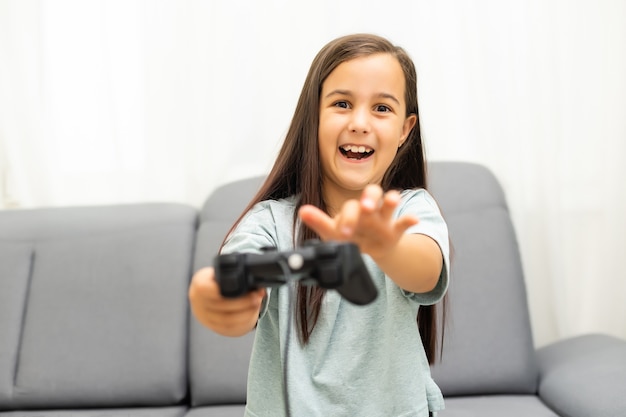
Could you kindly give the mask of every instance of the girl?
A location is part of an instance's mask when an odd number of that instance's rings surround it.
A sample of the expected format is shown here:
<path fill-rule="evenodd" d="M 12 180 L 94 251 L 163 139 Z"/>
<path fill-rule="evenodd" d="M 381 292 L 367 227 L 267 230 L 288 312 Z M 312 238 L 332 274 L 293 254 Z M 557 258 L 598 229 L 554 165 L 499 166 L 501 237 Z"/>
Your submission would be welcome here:
<path fill-rule="evenodd" d="M 309 238 L 357 243 L 380 295 L 368 306 L 353 306 L 334 291 L 325 291 L 317 287 L 298 286 L 295 312 L 290 311 L 288 287 L 260 289 L 234 300 L 221 298 L 212 267 L 196 272 L 189 290 L 192 312 L 200 322 L 221 335 L 240 336 L 257 327 L 249 372 L 246 417 L 285 416 L 283 401 L 288 394 L 290 412 L 295 416 L 408 416 L 425 417 L 443 408 L 442 394 L 430 376 L 429 363 L 434 361 L 436 338 L 432 306 L 444 296 L 448 285 L 449 256 L 447 227 L 432 197 L 426 192 L 425 160 L 420 136 L 415 67 L 404 50 L 377 36 L 358 34 L 339 38 L 326 45 L 314 59 L 301 93 L 289 131 L 268 178 L 227 237 L 221 252 L 257 252 L 268 246 L 288 251 Z M 290 341 L 289 314 L 295 314 L 299 339 Z"/>

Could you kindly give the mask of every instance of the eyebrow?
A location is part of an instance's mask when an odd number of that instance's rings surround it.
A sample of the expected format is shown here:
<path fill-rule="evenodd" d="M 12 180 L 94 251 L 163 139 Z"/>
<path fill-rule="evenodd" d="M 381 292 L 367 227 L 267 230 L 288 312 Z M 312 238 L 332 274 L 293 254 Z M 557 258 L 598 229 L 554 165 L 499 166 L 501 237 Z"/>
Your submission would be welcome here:
<path fill-rule="evenodd" d="M 324 97 L 328 98 L 334 95 L 354 96 L 353 95 L 349 90 L 342 90 L 338 89 L 332 91 Z M 381 93 L 376 94 L 375 97 L 380 98 L 384 98 L 389 99 L 397 103 L 398 104 L 400 104 L 399 100 L 393 95 L 388 93 L 381 92 Z"/>

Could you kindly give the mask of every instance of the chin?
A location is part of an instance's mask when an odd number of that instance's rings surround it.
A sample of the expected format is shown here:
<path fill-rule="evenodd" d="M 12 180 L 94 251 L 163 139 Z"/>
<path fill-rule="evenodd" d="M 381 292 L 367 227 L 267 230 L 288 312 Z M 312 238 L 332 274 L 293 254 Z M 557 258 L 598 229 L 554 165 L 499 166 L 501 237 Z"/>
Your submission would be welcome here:
<path fill-rule="evenodd" d="M 376 184 L 376 182 L 372 181 L 365 180 L 361 180 L 359 181 L 346 181 L 343 186 L 347 191 L 358 192 L 359 192 L 363 191 L 366 186 L 372 184 Z"/>

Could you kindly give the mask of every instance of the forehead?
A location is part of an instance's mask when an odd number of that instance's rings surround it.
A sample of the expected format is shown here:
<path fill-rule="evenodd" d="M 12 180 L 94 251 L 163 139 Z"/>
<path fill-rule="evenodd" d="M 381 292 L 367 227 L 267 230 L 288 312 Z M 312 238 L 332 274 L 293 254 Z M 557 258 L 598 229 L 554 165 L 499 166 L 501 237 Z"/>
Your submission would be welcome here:
<path fill-rule="evenodd" d="M 367 56 L 356 58 L 343 62 L 333 70 L 322 84 L 322 96 L 331 91 L 337 89 L 350 91 L 351 93 L 374 94 L 386 93 L 391 94 L 403 101 L 405 88 L 405 78 L 400 64 L 394 56 L 386 53 L 380 53 Z"/>

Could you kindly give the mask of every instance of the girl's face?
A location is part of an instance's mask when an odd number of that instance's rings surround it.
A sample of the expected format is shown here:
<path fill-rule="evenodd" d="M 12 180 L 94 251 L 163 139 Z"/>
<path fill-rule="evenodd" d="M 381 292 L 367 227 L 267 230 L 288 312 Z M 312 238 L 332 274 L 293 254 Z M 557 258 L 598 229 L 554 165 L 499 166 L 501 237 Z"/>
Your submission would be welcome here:
<path fill-rule="evenodd" d="M 367 184 L 380 184 L 385 173 L 416 122 L 416 114 L 406 117 L 405 88 L 405 78 L 399 62 L 390 54 L 381 53 L 346 61 L 333 70 L 323 83 L 320 99 L 320 110 L 318 143 L 323 175 L 323 191 L 327 206 L 331 212 L 339 208 L 347 198 L 358 198 Z"/>

